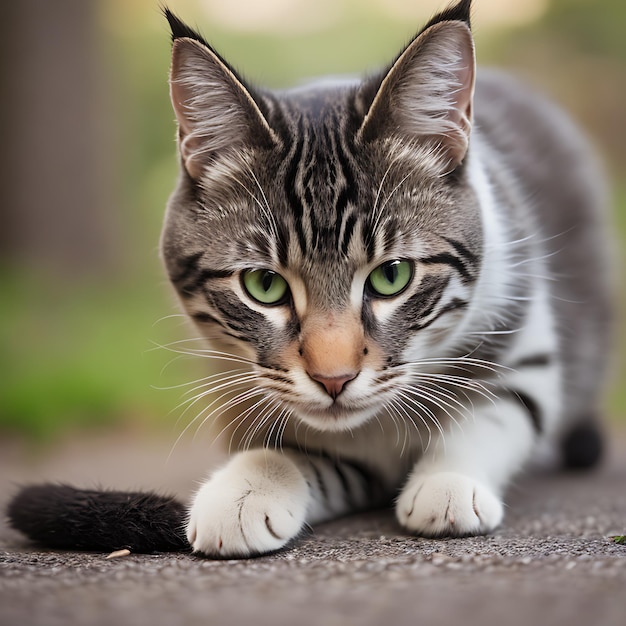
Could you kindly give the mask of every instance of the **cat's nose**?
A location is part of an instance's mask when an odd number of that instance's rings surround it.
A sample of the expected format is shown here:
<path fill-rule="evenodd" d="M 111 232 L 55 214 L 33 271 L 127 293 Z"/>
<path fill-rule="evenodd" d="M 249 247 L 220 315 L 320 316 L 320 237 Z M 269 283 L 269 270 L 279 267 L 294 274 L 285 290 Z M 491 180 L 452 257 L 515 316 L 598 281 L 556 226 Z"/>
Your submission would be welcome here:
<path fill-rule="evenodd" d="M 357 373 L 350 372 L 342 375 L 329 377 L 319 374 L 309 373 L 310 378 L 321 384 L 326 390 L 326 391 L 331 398 L 336 399 L 342 392 L 347 384 L 357 376 Z"/>

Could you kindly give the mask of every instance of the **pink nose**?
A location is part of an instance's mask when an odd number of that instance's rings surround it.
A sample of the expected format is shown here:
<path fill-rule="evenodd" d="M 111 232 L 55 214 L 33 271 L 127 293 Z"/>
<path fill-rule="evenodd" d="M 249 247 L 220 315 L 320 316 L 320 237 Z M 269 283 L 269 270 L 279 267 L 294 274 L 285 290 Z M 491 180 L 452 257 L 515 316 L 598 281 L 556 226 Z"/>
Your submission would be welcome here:
<path fill-rule="evenodd" d="M 334 377 L 329 377 L 319 374 L 309 374 L 309 376 L 324 387 L 329 396 L 330 396 L 335 400 L 344 389 L 348 382 L 356 378 L 357 373 L 349 373 Z"/>

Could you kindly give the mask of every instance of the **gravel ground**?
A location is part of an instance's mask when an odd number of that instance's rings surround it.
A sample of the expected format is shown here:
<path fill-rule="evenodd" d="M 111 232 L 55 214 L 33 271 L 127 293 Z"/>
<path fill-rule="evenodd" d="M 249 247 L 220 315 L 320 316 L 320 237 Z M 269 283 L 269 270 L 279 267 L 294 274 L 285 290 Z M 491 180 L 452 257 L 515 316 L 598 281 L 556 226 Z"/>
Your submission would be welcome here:
<path fill-rule="evenodd" d="M 608 537 L 626 532 L 626 436 L 616 436 L 609 458 L 599 471 L 582 475 L 535 473 L 519 480 L 508 496 L 509 507 L 504 526 L 491 536 L 466 539 L 427 540 L 404 535 L 389 510 L 351 517 L 321 526 L 287 550 L 271 556 L 241 561 L 210 561 L 183 554 L 133 555 L 112 559 L 101 554 L 42 551 L 31 546 L 4 524 L 0 527 L 0 625 L 79 625 L 83 626 L 201 624 L 322 624 L 395 625 L 412 624 L 516 625 L 623 626 L 626 622 L 626 546 L 614 544 Z M 98 483 L 124 488 L 164 486 L 186 495 L 193 487 L 191 471 L 217 462 L 197 449 L 182 449 L 167 466 L 162 461 L 169 450 L 165 443 L 127 435 L 65 442 L 42 455 L 15 445 L 0 445 L 0 502 L 3 506 L 17 482 L 33 480 L 69 480 L 83 487 Z"/>

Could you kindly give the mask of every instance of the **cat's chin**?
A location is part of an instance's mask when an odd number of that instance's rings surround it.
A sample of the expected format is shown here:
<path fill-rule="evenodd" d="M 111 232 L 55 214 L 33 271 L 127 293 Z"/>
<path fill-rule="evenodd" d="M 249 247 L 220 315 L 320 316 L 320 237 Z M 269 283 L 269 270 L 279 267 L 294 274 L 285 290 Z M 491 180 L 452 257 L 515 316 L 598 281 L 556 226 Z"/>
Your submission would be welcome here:
<path fill-rule="evenodd" d="M 326 408 L 304 407 L 297 407 L 294 412 L 298 419 L 307 425 L 321 432 L 332 432 L 349 431 L 359 427 L 374 417 L 379 411 L 380 407 L 349 408 L 334 404 Z"/>

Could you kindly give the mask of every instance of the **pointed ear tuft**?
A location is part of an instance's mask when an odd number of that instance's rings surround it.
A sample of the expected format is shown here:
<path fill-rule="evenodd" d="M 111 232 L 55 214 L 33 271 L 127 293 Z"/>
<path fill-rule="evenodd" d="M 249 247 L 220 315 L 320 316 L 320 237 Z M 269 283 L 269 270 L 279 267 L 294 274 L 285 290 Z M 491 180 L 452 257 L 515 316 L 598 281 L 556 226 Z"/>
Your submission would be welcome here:
<path fill-rule="evenodd" d="M 193 39 L 201 43 L 207 47 L 210 47 L 201 35 L 187 25 L 181 20 L 171 11 L 167 7 L 163 7 L 162 11 L 169 24 L 171 32 L 172 41 L 181 38 L 188 38 Z"/>
<path fill-rule="evenodd" d="M 400 56 L 383 79 L 369 108 L 359 132 L 359 137 L 366 141 L 391 135 L 436 146 L 442 157 L 442 166 L 448 169 L 459 165 L 467 152 L 472 121 L 472 106 L 475 76 L 475 62 L 473 41 L 469 27 L 465 21 L 438 21 L 416 37 Z M 371 91 L 371 87 L 366 84 L 362 89 Z"/>
<path fill-rule="evenodd" d="M 454 5 L 450 6 L 437 14 L 425 25 L 421 32 L 423 32 L 435 24 L 445 21 L 459 21 L 465 23 L 471 30 L 471 8 L 472 0 L 460 0 Z"/>
<path fill-rule="evenodd" d="M 248 148 L 265 147 L 276 143 L 276 137 L 249 91 L 220 56 L 200 40 L 186 36 L 178 37 L 174 34 L 170 80 L 170 91 L 172 103 L 179 125 L 179 145 L 184 166 L 191 177 L 197 180 L 205 167 L 226 153 L 241 152 Z"/>

